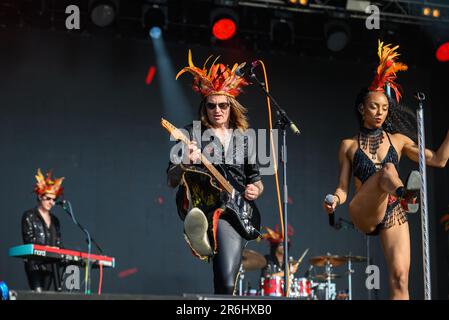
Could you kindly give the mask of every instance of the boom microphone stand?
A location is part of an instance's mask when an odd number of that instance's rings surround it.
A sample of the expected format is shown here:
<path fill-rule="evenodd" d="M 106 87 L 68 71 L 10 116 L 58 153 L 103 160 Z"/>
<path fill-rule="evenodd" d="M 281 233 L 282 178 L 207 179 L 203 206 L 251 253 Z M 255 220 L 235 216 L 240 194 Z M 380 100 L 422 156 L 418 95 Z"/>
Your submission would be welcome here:
<path fill-rule="evenodd" d="M 62 200 L 62 201 L 57 202 L 57 204 L 62 206 L 63 210 L 68 214 L 69 214 L 74 223 L 86 234 L 88 246 L 88 257 L 86 267 L 87 272 L 88 276 L 85 283 L 85 294 L 91 294 L 91 287 L 90 289 L 91 281 L 91 268 L 90 264 L 91 248 L 92 243 L 94 243 L 97 248 L 100 252 L 100 253 L 104 253 L 100 247 L 97 243 L 91 236 L 87 229 L 80 224 L 76 219 L 70 202 L 66 200 Z"/>
<path fill-rule="evenodd" d="M 254 68 L 258 65 L 252 62 L 252 66 L 249 72 L 249 77 L 257 82 L 264 93 L 268 96 L 275 107 L 278 118 L 276 125 L 282 132 L 282 146 L 280 159 L 283 167 L 283 203 L 284 235 L 284 289 L 285 295 L 287 295 L 288 289 L 288 270 L 289 266 L 288 259 L 288 238 L 287 234 L 288 226 L 288 215 L 287 211 L 288 199 L 287 174 L 287 152 L 286 129 L 289 126 L 294 134 L 299 135 L 300 131 L 294 123 L 288 116 L 286 112 L 279 105 L 271 94 L 267 90 L 265 84 L 258 79 L 254 73 Z"/>

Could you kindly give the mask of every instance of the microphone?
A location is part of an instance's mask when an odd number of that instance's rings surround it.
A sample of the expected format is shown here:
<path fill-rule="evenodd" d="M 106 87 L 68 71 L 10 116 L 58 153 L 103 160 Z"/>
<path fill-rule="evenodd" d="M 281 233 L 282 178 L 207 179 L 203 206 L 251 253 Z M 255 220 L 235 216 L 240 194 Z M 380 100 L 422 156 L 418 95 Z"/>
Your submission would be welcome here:
<path fill-rule="evenodd" d="M 300 133 L 300 132 L 296 125 L 292 122 L 290 123 L 290 127 L 292 131 L 294 134 L 299 135 Z"/>
<path fill-rule="evenodd" d="M 253 73 L 254 68 L 255 68 L 260 64 L 258 60 L 256 60 L 250 63 L 245 63 L 243 66 L 239 67 L 235 70 L 235 74 L 240 77 L 244 76 L 248 71 L 251 73 Z"/>
<path fill-rule="evenodd" d="M 65 200 L 59 200 L 54 204 L 57 205 L 64 207 L 64 205 L 65 205 L 67 201 Z"/>
<path fill-rule="evenodd" d="M 330 205 L 332 205 L 334 202 L 334 196 L 331 194 L 327 194 L 325 198 L 325 202 Z M 334 216 L 334 212 L 333 212 L 329 214 L 328 215 L 329 221 L 329 225 L 332 226 L 336 225 L 335 224 Z"/>

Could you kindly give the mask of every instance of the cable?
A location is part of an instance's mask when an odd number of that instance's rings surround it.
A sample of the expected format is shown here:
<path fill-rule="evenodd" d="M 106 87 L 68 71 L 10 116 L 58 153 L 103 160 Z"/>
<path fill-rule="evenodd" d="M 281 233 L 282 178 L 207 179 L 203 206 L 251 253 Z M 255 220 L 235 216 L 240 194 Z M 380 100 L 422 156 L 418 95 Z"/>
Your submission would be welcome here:
<path fill-rule="evenodd" d="M 274 164 L 274 172 L 278 204 L 280 223 L 281 221 L 281 231 L 283 239 L 285 239 L 286 235 L 284 223 L 282 206 L 281 201 L 281 196 L 279 182 L 277 163 L 276 152 L 274 147 L 273 136 L 272 114 L 271 109 L 271 102 L 268 94 L 266 98 L 267 100 L 268 116 L 269 120 L 270 138 L 271 153 L 273 158 Z M 269 91 L 269 87 L 267 74 L 265 66 L 262 60 L 257 60 L 261 64 L 264 76 L 265 88 L 268 93 Z M 287 283 L 284 287 L 286 288 L 286 296 L 289 296 L 289 272 L 287 275 Z M 284 263 L 289 263 L 288 261 L 284 261 Z M 283 249 L 286 250 L 286 248 Z M 286 269 L 289 270 L 289 268 Z"/>
<path fill-rule="evenodd" d="M 85 228 L 80 225 L 76 219 L 72 209 L 71 203 L 68 200 L 64 202 L 68 205 L 69 213 L 74 223 L 79 226 L 82 230 L 87 236 L 88 244 L 88 255 L 87 264 L 85 272 L 85 295 L 90 294 L 90 283 L 89 279 L 90 271 L 89 272 L 90 267 L 91 247 L 91 237 L 89 232 Z"/>
<path fill-rule="evenodd" d="M 98 295 L 101 295 L 102 290 L 103 274 L 103 264 L 101 263 L 99 264 L 100 274 L 99 284 L 98 291 Z"/>

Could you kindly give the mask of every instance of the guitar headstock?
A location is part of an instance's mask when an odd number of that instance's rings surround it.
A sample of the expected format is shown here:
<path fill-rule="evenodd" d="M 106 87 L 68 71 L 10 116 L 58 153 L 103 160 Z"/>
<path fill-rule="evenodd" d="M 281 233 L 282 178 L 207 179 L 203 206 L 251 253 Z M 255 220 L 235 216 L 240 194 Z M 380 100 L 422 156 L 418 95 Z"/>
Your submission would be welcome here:
<path fill-rule="evenodd" d="M 168 121 L 163 118 L 161 118 L 161 124 L 176 140 L 180 140 L 187 144 L 189 143 L 189 141 L 185 135 L 177 128 Z"/>

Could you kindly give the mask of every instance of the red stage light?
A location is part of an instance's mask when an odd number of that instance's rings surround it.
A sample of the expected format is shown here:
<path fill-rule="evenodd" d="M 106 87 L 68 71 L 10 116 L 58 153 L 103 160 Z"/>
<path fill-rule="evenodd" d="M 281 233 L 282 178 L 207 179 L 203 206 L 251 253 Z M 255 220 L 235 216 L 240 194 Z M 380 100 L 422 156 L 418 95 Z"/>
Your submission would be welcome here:
<path fill-rule="evenodd" d="M 215 37 L 220 40 L 227 40 L 233 37 L 236 32 L 237 27 L 235 21 L 231 19 L 227 18 L 223 18 L 218 20 L 214 23 L 212 30 L 214 37 Z"/>
<path fill-rule="evenodd" d="M 441 62 L 448 62 L 449 60 L 449 42 L 446 42 L 439 46 L 438 50 L 437 48 L 436 56 L 437 60 Z"/>
<path fill-rule="evenodd" d="M 146 84 L 149 85 L 150 85 L 153 80 L 154 76 L 156 72 L 156 68 L 155 66 L 151 66 L 148 71 L 146 79 Z"/>

